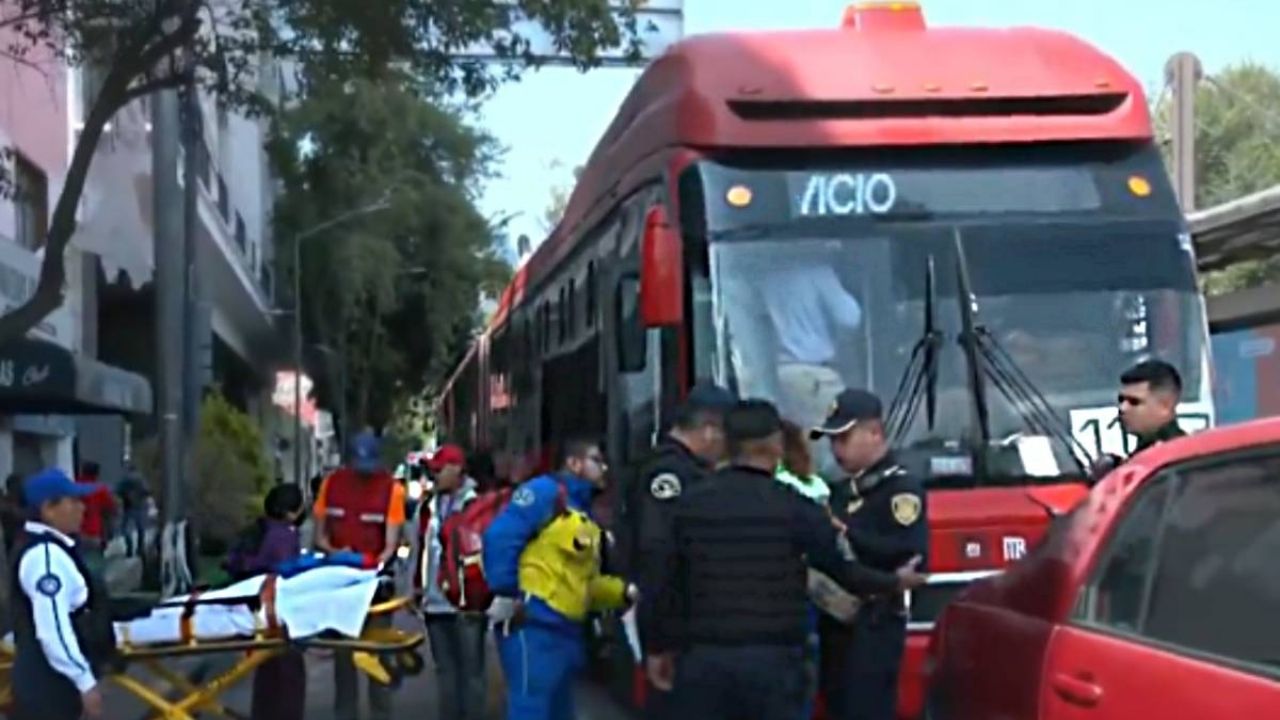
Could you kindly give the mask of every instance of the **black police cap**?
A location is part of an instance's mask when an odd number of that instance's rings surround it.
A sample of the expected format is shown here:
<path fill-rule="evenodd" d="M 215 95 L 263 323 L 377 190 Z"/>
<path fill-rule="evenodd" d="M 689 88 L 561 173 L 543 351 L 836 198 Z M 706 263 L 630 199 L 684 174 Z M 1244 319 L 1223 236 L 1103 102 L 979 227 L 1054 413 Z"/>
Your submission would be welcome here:
<path fill-rule="evenodd" d="M 683 409 L 686 413 L 707 412 L 725 413 L 735 406 L 737 398 L 728 390 L 713 384 L 700 382 L 692 387 L 685 400 Z"/>
<path fill-rule="evenodd" d="M 747 442 L 767 438 L 781 431 L 782 427 L 780 416 L 775 406 L 766 400 L 750 399 L 735 404 L 726 414 L 724 424 L 726 438 L 732 443 Z"/>
<path fill-rule="evenodd" d="M 848 389 L 841 392 L 832 406 L 825 421 L 810 431 L 810 437 L 815 440 L 821 437 L 841 434 L 853 428 L 860 422 L 882 420 L 882 404 L 876 396 L 868 391 L 857 389 Z"/>

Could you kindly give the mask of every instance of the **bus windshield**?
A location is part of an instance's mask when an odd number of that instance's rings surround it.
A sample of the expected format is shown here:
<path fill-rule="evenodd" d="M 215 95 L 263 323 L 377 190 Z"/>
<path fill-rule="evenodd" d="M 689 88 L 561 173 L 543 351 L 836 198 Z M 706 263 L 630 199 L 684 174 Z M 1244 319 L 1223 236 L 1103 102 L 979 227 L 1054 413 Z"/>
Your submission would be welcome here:
<path fill-rule="evenodd" d="M 708 233 L 708 342 L 700 342 L 702 368 L 744 395 L 772 399 L 787 418 L 808 427 L 823 419 L 841 388 L 865 386 L 889 404 L 924 330 L 927 267 L 935 268 L 935 327 L 945 338 L 937 363 L 937 414 L 931 429 L 920 411 L 902 439 L 906 446 L 956 445 L 975 435 L 967 360 L 957 342 L 962 323 L 956 281 L 960 246 L 977 304 L 977 323 L 1028 379 L 1088 455 L 1115 450 L 1103 436 L 1112 430 L 1118 376 L 1136 361 L 1156 356 L 1174 364 L 1183 374 L 1185 404 L 1201 401 L 1205 327 L 1189 241 L 1177 218 L 1128 217 L 1060 208 L 981 214 L 968 207 L 954 214 L 915 211 L 910 218 L 825 218 L 823 222 L 742 222 Z M 1012 442 L 1028 434 L 1027 407 L 986 385 L 991 441 Z M 1057 479 L 1076 471 L 1067 443 L 1059 443 L 1031 475 Z M 1095 203 L 1084 187 L 1047 196 Z M 934 208 L 965 195 L 943 192 L 925 204 Z M 792 186 L 792 206 L 804 204 L 803 189 Z"/>

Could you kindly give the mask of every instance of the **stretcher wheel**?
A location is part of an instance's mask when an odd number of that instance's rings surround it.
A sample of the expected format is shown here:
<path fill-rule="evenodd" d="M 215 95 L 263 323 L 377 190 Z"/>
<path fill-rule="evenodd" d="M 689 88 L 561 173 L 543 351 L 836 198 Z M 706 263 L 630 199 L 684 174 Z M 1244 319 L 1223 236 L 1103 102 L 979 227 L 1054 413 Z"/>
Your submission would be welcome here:
<path fill-rule="evenodd" d="M 389 676 L 389 681 L 386 686 L 391 691 L 397 691 L 403 683 L 405 674 L 397 661 L 395 655 L 384 655 L 381 659 L 381 663 L 383 667 L 387 672 Z"/>
<path fill-rule="evenodd" d="M 401 673 L 407 677 L 417 677 L 425 670 L 425 663 L 421 655 L 415 651 L 405 651 L 394 656 L 394 661 Z"/>

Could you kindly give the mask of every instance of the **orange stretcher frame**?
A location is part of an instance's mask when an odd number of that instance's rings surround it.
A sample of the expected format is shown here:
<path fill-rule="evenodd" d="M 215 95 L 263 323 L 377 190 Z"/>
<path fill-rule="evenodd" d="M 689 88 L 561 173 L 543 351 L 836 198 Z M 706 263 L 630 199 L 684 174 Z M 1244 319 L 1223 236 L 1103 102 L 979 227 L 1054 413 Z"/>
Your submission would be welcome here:
<path fill-rule="evenodd" d="M 182 642 L 141 646 L 122 640 L 119 645 L 119 655 L 127 670 L 107 678 L 155 711 L 158 720 L 194 720 L 201 712 L 231 720 L 241 717 L 220 703 L 218 698 L 254 672 L 262 664 L 292 648 L 352 651 L 355 666 L 373 681 L 395 687 L 403 678 L 421 673 L 423 662 L 417 651 L 425 639 L 422 632 L 408 632 L 391 627 L 370 624 L 367 620 L 361 635 L 356 639 L 319 637 L 303 640 L 286 639 L 273 622 L 259 630 L 253 637 L 211 641 L 188 639 Z M 198 684 L 165 665 L 174 659 L 213 654 L 242 654 L 231 667 Z M 0 710 L 12 705 L 11 675 L 15 654 L 11 646 L 0 644 Z M 412 606 L 411 598 L 403 597 L 371 606 L 367 618 L 387 616 Z M 167 691 L 158 690 L 129 671 L 140 667 L 148 671 L 150 680 L 168 685 Z"/>

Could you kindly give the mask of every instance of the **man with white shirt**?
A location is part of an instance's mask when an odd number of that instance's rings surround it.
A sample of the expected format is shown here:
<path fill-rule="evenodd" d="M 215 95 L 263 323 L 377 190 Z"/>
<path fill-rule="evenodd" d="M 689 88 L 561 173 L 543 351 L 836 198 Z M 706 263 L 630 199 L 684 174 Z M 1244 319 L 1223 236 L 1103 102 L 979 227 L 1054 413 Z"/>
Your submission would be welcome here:
<path fill-rule="evenodd" d="M 103 700 L 98 681 L 101 663 L 109 659 L 114 646 L 109 617 L 104 617 L 107 597 L 95 586 L 72 536 L 80 528 L 85 509 L 84 498 L 98 490 L 96 485 L 78 484 L 59 469 L 48 469 L 25 479 L 24 502 L 32 519 L 25 523 L 25 538 L 16 563 L 14 630 L 16 657 L 12 677 L 16 720 L 77 720 L 82 717 L 95 719 L 103 717 Z"/>
<path fill-rule="evenodd" d="M 840 354 L 840 336 L 861 326 L 862 310 L 858 302 L 844 287 L 835 271 L 829 264 L 793 261 L 780 264 L 759 287 L 777 342 L 777 364 L 781 395 L 779 404 L 783 415 L 803 426 L 815 425 L 825 418 L 833 401 L 845 387 L 844 382 L 834 366 Z"/>

